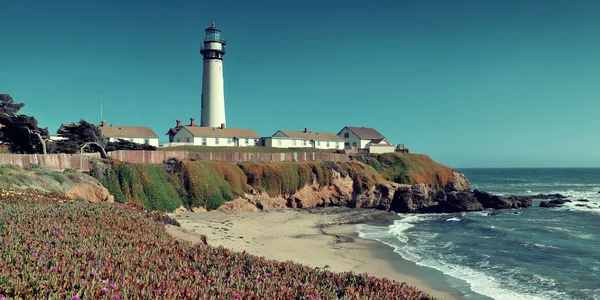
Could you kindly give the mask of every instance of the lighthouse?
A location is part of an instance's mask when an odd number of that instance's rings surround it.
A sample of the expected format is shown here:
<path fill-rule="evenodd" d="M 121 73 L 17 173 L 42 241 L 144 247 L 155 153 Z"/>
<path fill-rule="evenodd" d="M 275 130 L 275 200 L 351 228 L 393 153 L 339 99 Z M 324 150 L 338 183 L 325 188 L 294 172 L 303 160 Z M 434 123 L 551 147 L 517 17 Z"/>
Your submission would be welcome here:
<path fill-rule="evenodd" d="M 221 30 L 215 27 L 213 22 L 210 28 L 205 29 L 206 35 L 202 46 L 200 52 L 203 56 L 203 73 L 201 103 L 201 119 L 200 126 L 207 127 L 219 127 L 224 126 L 226 122 L 225 113 L 223 68 L 223 57 L 225 50 L 226 41 L 221 38 Z"/>

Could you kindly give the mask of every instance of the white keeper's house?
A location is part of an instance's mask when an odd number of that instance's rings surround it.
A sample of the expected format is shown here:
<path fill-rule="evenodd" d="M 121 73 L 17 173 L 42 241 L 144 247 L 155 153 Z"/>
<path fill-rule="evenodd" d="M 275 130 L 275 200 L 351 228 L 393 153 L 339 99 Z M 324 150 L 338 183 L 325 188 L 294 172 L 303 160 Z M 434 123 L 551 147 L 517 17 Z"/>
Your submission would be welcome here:
<path fill-rule="evenodd" d="M 260 135 L 251 129 L 241 128 L 225 128 L 224 124 L 219 127 L 207 127 L 195 126 L 195 118 L 190 118 L 190 125 L 186 125 L 182 126 L 180 120 L 177 120 L 177 126 L 171 129 L 166 133 L 169 137 L 169 144 L 164 146 L 179 146 L 184 145 L 207 146 L 219 146 L 242 147 L 256 146 L 261 137 Z"/>
<path fill-rule="evenodd" d="M 346 126 L 336 135 L 344 139 L 344 149 L 355 150 L 361 152 L 373 153 L 376 154 L 394 152 L 410 152 L 410 150 L 405 148 L 403 143 L 396 145 L 389 142 L 386 137 L 373 128 Z"/>
<path fill-rule="evenodd" d="M 102 121 L 98 127 L 107 142 L 115 142 L 119 140 L 123 140 L 141 144 L 148 144 L 157 147 L 159 146 L 158 136 L 150 127 L 144 126 L 139 126 L 107 125 L 106 121 Z M 57 141 L 65 139 L 57 135 L 51 135 L 49 139 Z M 62 124 L 59 129 L 66 126 L 72 126 L 72 124 Z"/>
<path fill-rule="evenodd" d="M 132 126 L 112 125 L 107 125 L 104 120 L 99 127 L 101 132 L 108 142 L 115 142 L 119 140 L 124 140 L 140 144 L 148 144 L 157 147 L 159 146 L 158 136 L 150 127 L 144 126 Z"/>
<path fill-rule="evenodd" d="M 263 137 L 263 146 L 281 148 L 305 148 L 328 149 L 340 150 L 343 149 L 344 141 L 343 139 L 333 133 L 325 132 L 310 132 L 307 127 L 303 131 L 279 130 L 270 137 Z"/>

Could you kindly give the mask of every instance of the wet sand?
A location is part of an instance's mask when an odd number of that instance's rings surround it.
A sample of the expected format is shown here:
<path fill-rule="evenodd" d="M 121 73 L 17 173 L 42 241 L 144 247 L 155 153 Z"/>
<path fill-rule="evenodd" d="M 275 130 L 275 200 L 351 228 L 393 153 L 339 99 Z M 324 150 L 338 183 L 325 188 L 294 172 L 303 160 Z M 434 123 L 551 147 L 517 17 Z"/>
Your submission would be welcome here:
<path fill-rule="evenodd" d="M 167 232 L 177 238 L 194 242 L 200 241 L 200 234 L 207 235 L 209 245 L 216 246 L 220 245 L 238 251 L 244 250 L 255 255 L 281 261 L 293 261 L 313 267 L 325 268 L 336 272 L 350 271 L 383 277 L 417 287 L 439 299 L 456 299 L 461 298 L 460 292 L 433 286 L 421 278 L 410 275 L 419 272 L 409 272 L 408 268 L 420 268 L 393 252 L 392 248 L 378 242 L 359 238 L 355 231 L 354 224 L 371 223 L 388 224 L 393 221 L 395 214 L 374 210 L 369 210 L 338 208 L 321 208 L 309 210 L 296 210 L 288 209 L 271 212 L 255 212 L 232 214 L 217 212 L 188 212 L 171 215 L 180 222 L 181 227 L 167 225 Z"/>

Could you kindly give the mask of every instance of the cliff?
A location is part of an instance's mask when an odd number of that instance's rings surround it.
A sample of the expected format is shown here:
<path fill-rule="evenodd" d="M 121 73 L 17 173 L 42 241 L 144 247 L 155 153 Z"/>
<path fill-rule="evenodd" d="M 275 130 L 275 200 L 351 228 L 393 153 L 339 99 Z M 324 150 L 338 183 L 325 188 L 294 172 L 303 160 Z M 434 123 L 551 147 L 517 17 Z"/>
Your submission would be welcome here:
<path fill-rule="evenodd" d="M 171 211 L 182 207 L 194 210 L 210 210 L 217 209 L 228 212 L 270 210 L 287 207 L 296 208 L 309 208 L 325 206 L 340 206 L 383 209 L 398 212 L 446 212 L 475 211 L 490 208 L 514 208 L 531 206 L 531 199 L 523 198 L 507 199 L 476 191 L 471 191 L 471 185 L 462 173 L 437 163 L 425 155 L 392 153 L 375 156 L 359 156 L 348 162 L 336 163 L 332 162 L 234 163 L 207 161 L 179 161 L 172 159 L 161 165 L 127 164 L 115 161 L 94 163 L 91 173 L 114 195 L 117 202 L 136 202 L 152 210 Z"/>

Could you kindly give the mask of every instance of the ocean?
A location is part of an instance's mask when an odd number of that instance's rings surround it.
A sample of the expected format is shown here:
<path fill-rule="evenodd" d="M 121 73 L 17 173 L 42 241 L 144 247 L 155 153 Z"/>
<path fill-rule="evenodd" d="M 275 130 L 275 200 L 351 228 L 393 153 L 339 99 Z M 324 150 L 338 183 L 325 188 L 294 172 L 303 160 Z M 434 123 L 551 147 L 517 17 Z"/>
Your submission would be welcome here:
<path fill-rule="evenodd" d="M 489 211 L 447 214 L 399 214 L 399 219 L 389 226 L 356 225 L 359 237 L 378 241 L 393 247 L 398 255 L 421 266 L 434 269 L 442 272 L 445 283 L 462 292 L 466 299 L 600 299 L 600 168 L 566 169 L 460 169 L 467 177 L 474 188 L 500 195 L 529 195 L 559 193 L 574 201 L 561 208 L 539 208 L 540 200 L 534 200 L 534 207 L 516 210 L 499 210 L 497 216 L 488 216 Z"/>

